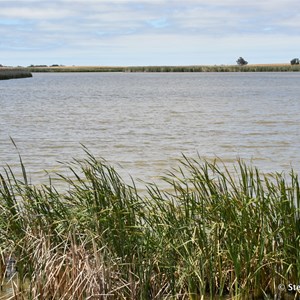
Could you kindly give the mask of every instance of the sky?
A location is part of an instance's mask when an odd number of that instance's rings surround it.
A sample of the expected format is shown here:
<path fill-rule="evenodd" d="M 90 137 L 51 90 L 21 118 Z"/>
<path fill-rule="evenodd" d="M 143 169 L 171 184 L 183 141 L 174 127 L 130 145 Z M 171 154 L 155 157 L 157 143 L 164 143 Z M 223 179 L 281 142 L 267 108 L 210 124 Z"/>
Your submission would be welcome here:
<path fill-rule="evenodd" d="M 287 63 L 292 59 L 300 56 L 300 0 L 294 0 L 138 0 L 34 0 L 4 1 L 0 0 L 0 65 L 23 66 L 42 64 L 119 66 L 154 65 L 207 65 L 236 64 L 236 60 L 241 56 L 250 63 Z"/>

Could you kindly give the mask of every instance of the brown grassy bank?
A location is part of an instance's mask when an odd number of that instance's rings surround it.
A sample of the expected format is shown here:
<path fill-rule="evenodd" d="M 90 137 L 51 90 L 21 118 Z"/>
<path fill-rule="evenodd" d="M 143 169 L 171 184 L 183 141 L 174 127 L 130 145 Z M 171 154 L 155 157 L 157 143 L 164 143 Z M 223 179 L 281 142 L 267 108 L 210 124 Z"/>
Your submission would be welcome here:
<path fill-rule="evenodd" d="M 218 65 L 210 66 L 202 65 L 180 66 L 69 66 L 47 67 L 31 67 L 25 68 L 31 72 L 294 72 L 300 71 L 300 65 L 280 64 L 253 64 L 245 66 L 231 65 Z"/>

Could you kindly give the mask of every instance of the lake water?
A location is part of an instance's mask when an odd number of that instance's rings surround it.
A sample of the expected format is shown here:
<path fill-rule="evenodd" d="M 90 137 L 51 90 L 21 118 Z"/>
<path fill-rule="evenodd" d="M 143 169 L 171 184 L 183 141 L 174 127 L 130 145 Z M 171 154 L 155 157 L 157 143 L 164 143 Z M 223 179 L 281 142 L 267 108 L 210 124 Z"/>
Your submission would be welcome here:
<path fill-rule="evenodd" d="M 264 172 L 290 170 L 292 165 L 296 171 L 300 172 L 300 138 L 299 134 L 300 120 L 300 73 L 52 73 L 35 73 L 32 78 L 4 81 L 0 81 L 0 166 L 10 165 L 14 170 L 20 170 L 19 165 L 18 154 L 11 141 L 11 136 L 17 144 L 20 152 L 34 184 L 46 181 L 45 169 L 53 172 L 61 169 L 58 161 L 70 161 L 73 157 L 80 158 L 84 156 L 80 143 L 88 147 L 95 156 L 104 158 L 117 167 L 122 175 L 130 174 L 136 179 L 154 181 L 167 170 L 175 166 L 182 153 L 190 157 L 200 156 L 209 159 L 218 156 L 226 162 L 232 163 L 238 157 L 251 161 Z"/>

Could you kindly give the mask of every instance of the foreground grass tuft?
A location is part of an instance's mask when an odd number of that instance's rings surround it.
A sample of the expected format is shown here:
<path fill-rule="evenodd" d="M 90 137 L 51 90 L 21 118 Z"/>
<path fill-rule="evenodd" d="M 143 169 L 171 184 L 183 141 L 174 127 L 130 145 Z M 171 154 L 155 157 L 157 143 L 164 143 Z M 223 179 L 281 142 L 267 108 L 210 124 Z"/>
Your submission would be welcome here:
<path fill-rule="evenodd" d="M 12 256 L 16 262 L 16 272 L 11 280 L 13 299 L 93 299 L 200 299 L 205 296 L 213 299 L 218 296 L 236 297 L 242 299 L 261 299 L 269 297 L 281 299 L 286 292 L 278 289 L 279 284 L 297 283 L 300 277 L 299 216 L 300 195 L 298 175 L 292 171 L 287 177 L 281 174 L 263 175 L 257 169 L 238 161 L 232 173 L 221 163 L 196 160 L 183 157 L 177 170 L 166 175 L 163 179 L 170 187 L 163 191 L 153 184 L 147 184 L 147 194 L 140 195 L 134 185 L 126 185 L 115 170 L 104 161 L 98 160 L 87 151 L 86 160 L 75 160 L 67 165 L 73 176 L 59 176 L 68 188 L 65 193 L 59 193 L 52 184 L 39 187 L 29 184 L 25 169 L 22 163 L 23 179 L 17 179 L 8 167 L 0 176 L 0 279 L 4 282 L 6 275 L 6 261 Z"/>

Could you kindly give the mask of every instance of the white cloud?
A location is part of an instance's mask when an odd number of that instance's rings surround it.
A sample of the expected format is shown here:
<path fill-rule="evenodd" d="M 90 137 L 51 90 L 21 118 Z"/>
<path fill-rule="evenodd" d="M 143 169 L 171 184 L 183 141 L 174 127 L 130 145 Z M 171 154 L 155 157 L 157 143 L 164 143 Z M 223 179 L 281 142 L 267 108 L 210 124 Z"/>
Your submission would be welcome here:
<path fill-rule="evenodd" d="M 8 7 L 0 10 L 0 16 L 5 18 L 16 19 L 42 20 L 49 19 L 63 19 L 67 17 L 72 16 L 72 12 L 71 10 L 55 8 L 56 7 L 26 7 L 22 6 L 20 7 Z"/>

